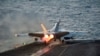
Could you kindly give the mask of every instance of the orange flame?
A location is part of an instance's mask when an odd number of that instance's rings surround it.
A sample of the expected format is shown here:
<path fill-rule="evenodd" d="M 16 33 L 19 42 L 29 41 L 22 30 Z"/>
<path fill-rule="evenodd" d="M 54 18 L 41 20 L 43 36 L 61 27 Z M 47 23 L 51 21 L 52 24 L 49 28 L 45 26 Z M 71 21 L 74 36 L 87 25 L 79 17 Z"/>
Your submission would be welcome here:
<path fill-rule="evenodd" d="M 46 35 L 41 39 L 44 41 L 46 41 L 47 44 L 51 39 L 55 38 L 53 37 L 55 36 L 51 34 L 50 36 Z"/>

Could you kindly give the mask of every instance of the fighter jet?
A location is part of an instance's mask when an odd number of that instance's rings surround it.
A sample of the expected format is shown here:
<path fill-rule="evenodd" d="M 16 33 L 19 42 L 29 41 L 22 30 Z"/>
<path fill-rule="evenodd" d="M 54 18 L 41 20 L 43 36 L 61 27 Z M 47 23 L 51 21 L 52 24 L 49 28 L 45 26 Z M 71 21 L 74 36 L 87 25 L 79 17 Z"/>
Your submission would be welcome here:
<path fill-rule="evenodd" d="M 57 39 L 61 41 L 62 42 L 64 42 L 65 38 L 66 40 L 70 39 L 73 39 L 74 36 L 78 34 L 82 34 L 81 33 L 83 34 L 83 31 L 78 32 L 80 31 L 78 31 L 74 32 L 76 31 L 71 32 L 73 31 L 69 32 L 71 31 L 62 30 L 60 29 L 60 25 L 61 19 L 59 19 L 55 24 L 53 28 L 48 30 L 47 29 L 44 24 L 41 24 L 41 26 L 43 30 L 42 32 L 29 33 L 25 34 L 16 34 L 14 35 L 18 37 L 21 36 L 26 35 L 32 37 L 38 37 L 33 39 L 36 41 L 38 41 L 38 38 L 40 38 L 43 42 L 48 43 L 52 40 L 56 41 Z M 62 38 L 62 39 L 61 40 L 61 38 Z"/>

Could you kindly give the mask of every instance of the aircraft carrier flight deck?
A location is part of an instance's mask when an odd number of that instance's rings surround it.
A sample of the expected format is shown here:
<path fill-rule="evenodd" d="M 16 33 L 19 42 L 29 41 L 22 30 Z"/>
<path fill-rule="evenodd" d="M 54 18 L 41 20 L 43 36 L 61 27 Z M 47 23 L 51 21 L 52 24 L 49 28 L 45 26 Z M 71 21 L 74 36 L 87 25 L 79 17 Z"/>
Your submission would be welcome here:
<path fill-rule="evenodd" d="M 51 47 L 47 45 L 47 46 L 43 44 L 36 44 L 32 43 L 28 45 L 18 48 L 16 48 L 16 49 L 1 53 L 0 52 L 0 56 L 100 56 L 100 40 L 91 41 L 89 40 L 91 42 L 84 42 L 80 43 L 82 42 L 78 43 L 66 44 L 57 44 L 51 45 Z"/>

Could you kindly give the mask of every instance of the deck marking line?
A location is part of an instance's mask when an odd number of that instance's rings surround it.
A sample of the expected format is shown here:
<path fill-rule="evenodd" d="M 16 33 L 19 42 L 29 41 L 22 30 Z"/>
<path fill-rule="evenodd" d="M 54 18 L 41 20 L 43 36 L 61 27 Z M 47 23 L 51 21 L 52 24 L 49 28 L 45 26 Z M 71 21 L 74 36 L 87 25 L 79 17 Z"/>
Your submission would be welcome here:
<path fill-rule="evenodd" d="M 67 48 L 66 48 L 57 56 L 60 56 L 64 53 Z"/>
<path fill-rule="evenodd" d="M 30 56 L 40 56 L 47 52 L 51 49 L 55 47 L 55 46 L 59 44 L 58 42 L 54 42 L 56 43 L 52 43 L 47 46 L 44 48 L 40 50 L 35 53 L 34 53 Z M 50 47 L 51 46 L 53 47 Z"/>

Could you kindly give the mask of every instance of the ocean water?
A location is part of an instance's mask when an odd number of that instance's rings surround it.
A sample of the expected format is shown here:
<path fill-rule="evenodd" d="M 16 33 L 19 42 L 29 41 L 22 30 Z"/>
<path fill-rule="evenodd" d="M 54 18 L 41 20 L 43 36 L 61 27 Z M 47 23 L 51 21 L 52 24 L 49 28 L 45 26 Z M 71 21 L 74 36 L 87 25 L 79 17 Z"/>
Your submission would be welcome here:
<path fill-rule="evenodd" d="M 48 29 L 52 28 L 55 22 L 60 18 L 61 20 L 61 25 L 60 23 L 61 28 L 63 28 L 67 30 L 76 31 L 88 31 L 87 35 L 83 36 L 80 36 L 83 38 L 99 39 L 100 37 L 100 1 L 98 0 L 0 0 L 0 48 L 1 52 L 12 48 L 14 45 L 18 44 L 22 44 L 24 42 L 29 43 L 33 41 L 32 38 L 26 37 L 22 38 L 24 37 L 17 38 L 19 37 L 14 37 L 14 34 L 17 33 L 23 33 L 21 32 L 25 33 L 30 32 L 42 31 L 41 27 L 40 26 L 41 23 L 45 24 Z M 78 38 L 79 38 L 79 37 L 75 37 Z"/>

